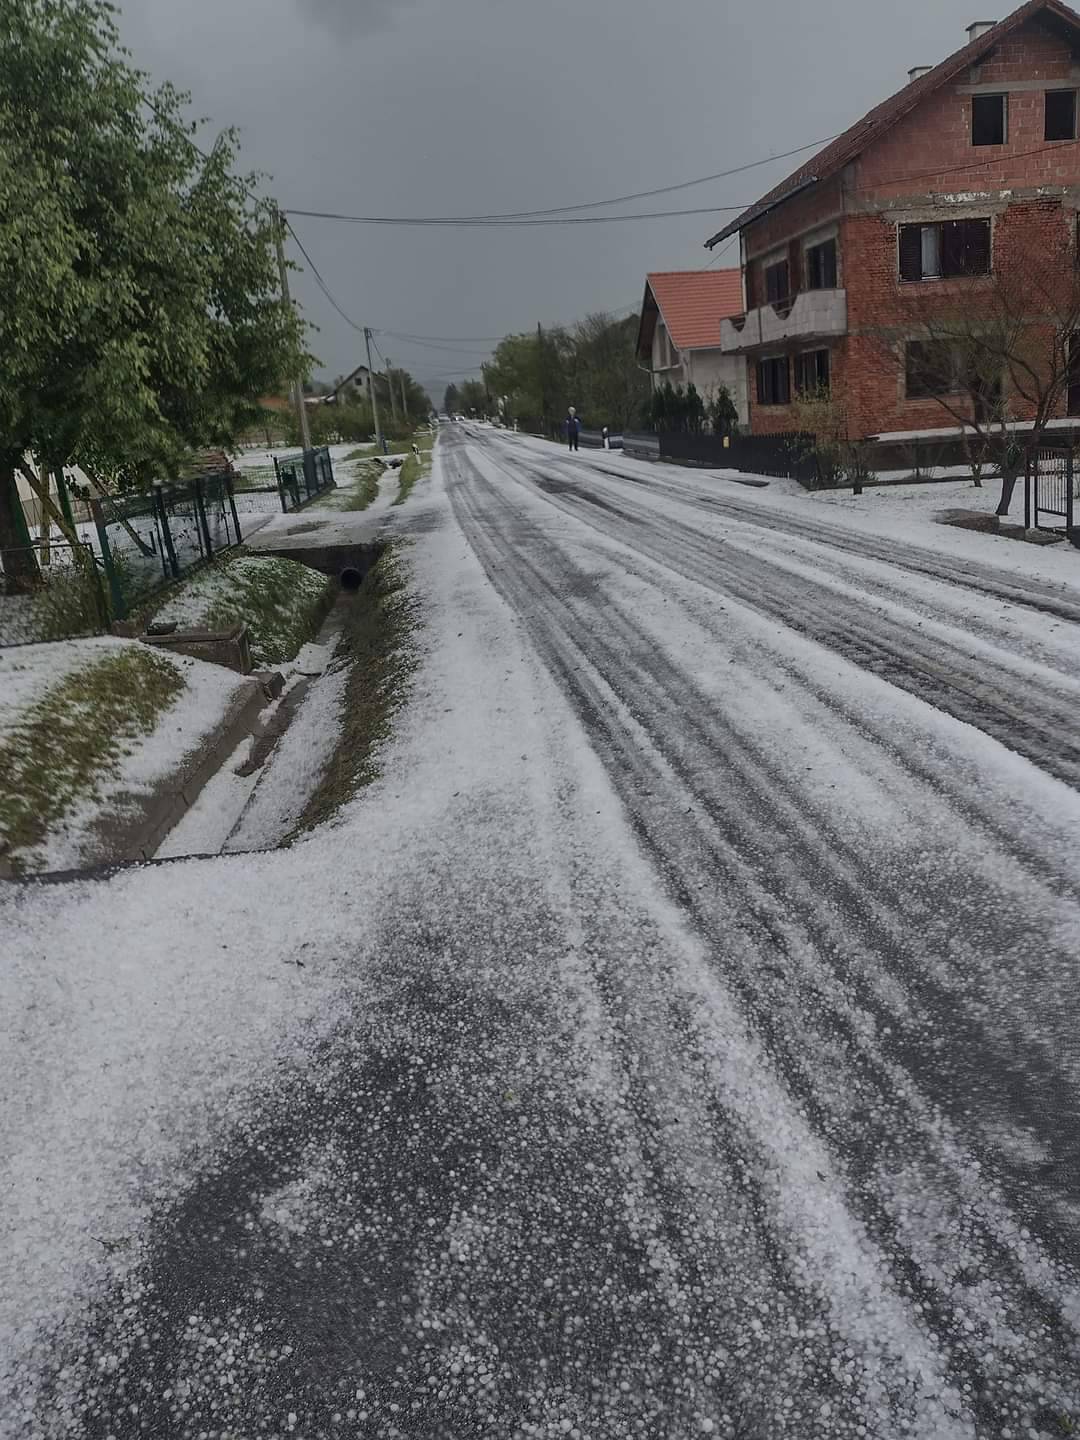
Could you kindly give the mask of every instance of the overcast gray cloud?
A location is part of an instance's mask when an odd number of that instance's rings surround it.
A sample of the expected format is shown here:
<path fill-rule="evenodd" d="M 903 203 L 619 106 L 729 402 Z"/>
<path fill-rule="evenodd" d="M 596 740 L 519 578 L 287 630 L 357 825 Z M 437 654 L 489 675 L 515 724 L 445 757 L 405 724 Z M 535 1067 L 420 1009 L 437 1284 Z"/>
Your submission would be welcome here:
<path fill-rule="evenodd" d="M 337 37 L 350 38 L 361 33 L 374 31 L 385 27 L 410 6 L 412 0 L 297 0 L 303 16 L 327 26 Z"/>
<path fill-rule="evenodd" d="M 833 134 L 904 82 L 909 65 L 934 62 L 964 41 L 963 26 L 976 17 L 970 0 L 817 0 L 811 7 L 792 0 L 664 0 L 402 0 L 121 0 L 123 36 L 143 67 L 192 91 L 195 111 L 242 130 L 245 165 L 272 173 L 274 194 L 286 207 L 387 215 L 490 213 L 566 205 L 672 183 L 746 162 Z M 484 337 L 637 303 L 647 270 L 704 265 L 703 242 L 728 216 L 718 214 L 621 224 L 511 230 L 385 229 L 296 219 L 296 229 L 345 310 L 360 323 L 416 335 L 450 337 L 458 352 L 382 337 L 382 350 L 436 388 L 481 363 Z M 294 292 L 319 330 L 314 345 L 327 374 L 342 373 L 360 361 L 363 340 L 329 306 L 309 275 L 298 276 Z M 782 162 L 628 210 L 740 205 L 752 201 L 791 168 Z"/>

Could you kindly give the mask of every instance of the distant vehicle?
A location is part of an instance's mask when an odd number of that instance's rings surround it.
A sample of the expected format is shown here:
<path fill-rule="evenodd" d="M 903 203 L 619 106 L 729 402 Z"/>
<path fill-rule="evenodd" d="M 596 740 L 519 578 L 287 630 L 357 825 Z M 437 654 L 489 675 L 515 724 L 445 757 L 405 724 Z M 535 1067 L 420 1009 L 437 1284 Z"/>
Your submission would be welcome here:
<path fill-rule="evenodd" d="M 467 417 L 463 414 L 454 414 L 453 419 L 455 423 L 466 423 Z"/>

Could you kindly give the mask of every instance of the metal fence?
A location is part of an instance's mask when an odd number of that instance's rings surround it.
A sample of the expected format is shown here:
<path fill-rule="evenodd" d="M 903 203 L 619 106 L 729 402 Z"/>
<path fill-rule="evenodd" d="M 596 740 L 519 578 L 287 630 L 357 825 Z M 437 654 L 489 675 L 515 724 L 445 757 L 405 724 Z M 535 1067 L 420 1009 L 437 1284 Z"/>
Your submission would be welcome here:
<path fill-rule="evenodd" d="M 95 535 L 108 586 L 109 597 L 114 619 L 122 620 L 166 584 L 242 541 L 242 533 L 228 473 L 197 478 L 174 485 L 157 485 L 150 494 L 118 500 L 103 498 L 92 501 Z"/>
<path fill-rule="evenodd" d="M 726 437 L 714 435 L 665 432 L 658 435 L 661 458 L 717 468 L 726 468 L 759 475 L 794 478 L 807 485 L 820 484 L 818 465 L 814 453 L 814 436 L 798 432 L 786 432 L 769 435 L 737 435 Z"/>
<path fill-rule="evenodd" d="M 1072 440 L 1062 443 L 1045 443 L 1030 452 L 1027 461 L 1025 480 L 1025 528 L 1061 530 L 1069 534 L 1074 530 L 1074 517 L 1080 497 L 1080 468 L 1076 464 Z"/>
<path fill-rule="evenodd" d="M 335 484 L 329 449 L 324 447 L 284 457 L 274 457 L 275 471 L 282 510 L 287 513 L 301 509 L 320 495 L 334 488 Z"/>
<path fill-rule="evenodd" d="M 88 542 L 73 546 L 64 541 L 49 540 L 28 546 L 0 550 L 0 648 L 108 633 L 110 619 L 104 591 L 100 562 Z"/>

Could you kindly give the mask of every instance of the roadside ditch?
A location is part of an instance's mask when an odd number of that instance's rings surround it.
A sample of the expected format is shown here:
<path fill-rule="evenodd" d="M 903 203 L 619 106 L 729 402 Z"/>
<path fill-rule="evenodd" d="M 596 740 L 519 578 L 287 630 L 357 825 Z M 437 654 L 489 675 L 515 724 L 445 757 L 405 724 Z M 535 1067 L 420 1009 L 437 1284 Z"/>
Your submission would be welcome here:
<path fill-rule="evenodd" d="M 120 652 L 163 672 L 173 666 L 184 677 L 217 687 L 218 722 L 195 749 L 173 749 L 168 775 L 136 796 L 123 794 L 122 766 L 105 750 L 85 783 L 95 802 L 108 801 L 85 853 L 47 843 L 28 864 L 9 845 L 6 862 L 0 846 L 0 877 L 43 881 L 107 875 L 125 867 L 193 856 L 273 849 L 292 842 L 328 820 L 377 774 L 376 752 L 405 693 L 413 662 L 409 637 L 416 623 L 416 607 L 405 586 L 400 544 L 293 545 L 237 557 L 230 587 L 208 575 L 201 592 L 178 594 L 159 607 L 161 613 L 177 612 L 184 623 L 250 622 L 252 657 L 263 669 L 242 679 L 224 668 L 130 643 Z M 48 762 L 48 754 L 30 734 L 7 737 L 36 758 L 34 775 Z M 161 729 L 170 716 L 167 693 L 158 706 L 143 706 Z M 134 731 L 118 742 L 138 748 Z M 162 738 L 153 734 L 142 742 L 162 748 Z M 87 734 L 97 734 L 84 704 Z M 16 818 L 28 825 L 25 800 Z"/>

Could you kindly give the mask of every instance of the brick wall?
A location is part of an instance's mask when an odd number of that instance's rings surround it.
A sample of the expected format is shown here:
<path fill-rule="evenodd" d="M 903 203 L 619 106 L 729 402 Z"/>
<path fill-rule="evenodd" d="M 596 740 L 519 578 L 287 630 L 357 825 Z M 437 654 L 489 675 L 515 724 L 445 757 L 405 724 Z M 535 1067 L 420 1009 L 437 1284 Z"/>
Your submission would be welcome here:
<path fill-rule="evenodd" d="M 1002 277 L 1014 276 L 1021 291 L 1036 264 L 1046 264 L 1051 275 L 1059 273 L 1064 291 L 1073 287 L 1071 239 L 1077 217 L 1057 199 L 1011 204 L 992 220 L 993 276 L 907 284 L 898 279 L 896 223 L 883 215 L 849 216 L 844 223 L 842 239 L 848 258 L 848 337 L 847 404 L 853 434 L 862 434 L 939 427 L 957 423 L 934 399 L 908 399 L 905 393 L 902 340 L 905 334 L 917 335 L 924 316 L 961 307 L 971 314 L 995 304 L 994 288 Z M 1009 401 L 1018 418 L 1025 418 L 1030 409 L 1015 394 Z M 1034 327 L 1031 333 L 1032 354 L 1047 342 Z M 1054 269 L 1054 256 L 1060 260 L 1060 270 Z"/>
<path fill-rule="evenodd" d="M 994 276 L 1024 273 L 1034 257 L 1061 256 L 1062 284 L 1070 286 L 1080 189 L 1080 145 L 1063 143 L 1045 148 L 1044 88 L 1080 87 L 1069 45 L 1034 23 L 1018 32 L 979 68 L 964 73 L 895 125 L 841 175 L 782 206 L 744 231 L 745 252 L 752 256 L 780 246 L 842 212 L 839 241 L 840 284 L 847 290 L 849 336 L 830 347 L 833 391 L 845 404 L 852 434 L 952 426 L 955 422 L 935 399 L 906 399 L 903 369 L 902 335 L 915 332 L 927 305 L 978 307 L 986 302 L 996 280 L 976 278 L 903 284 L 898 275 L 897 226 L 898 222 L 990 217 Z M 1002 146 L 976 147 L 971 144 L 971 97 L 960 86 L 1033 84 L 1039 88 L 1008 91 L 1008 141 Z M 750 357 L 750 426 L 756 434 L 797 428 L 793 407 L 760 406 L 756 394 L 756 357 Z M 751 304 L 763 302 L 760 260 L 753 268 Z M 1042 199 L 1035 192 L 1044 187 L 1058 193 Z M 1024 415 L 1023 402 L 1012 400 L 1014 412 Z M 805 342 L 789 346 L 791 352 L 809 347 Z"/>
<path fill-rule="evenodd" d="M 1044 89 L 1007 93 L 1007 144 L 975 147 L 971 143 L 971 94 L 960 93 L 957 86 L 971 81 L 983 85 L 1035 82 L 1053 89 L 1079 84 L 1072 76 L 1072 58 L 1068 44 L 1034 24 L 1019 31 L 982 66 L 940 89 L 866 150 L 853 167 L 852 198 L 889 198 L 917 191 L 967 191 L 1080 182 L 1080 157 L 1077 146 L 1064 143 L 1035 156 L 1021 153 L 1044 146 Z"/>

